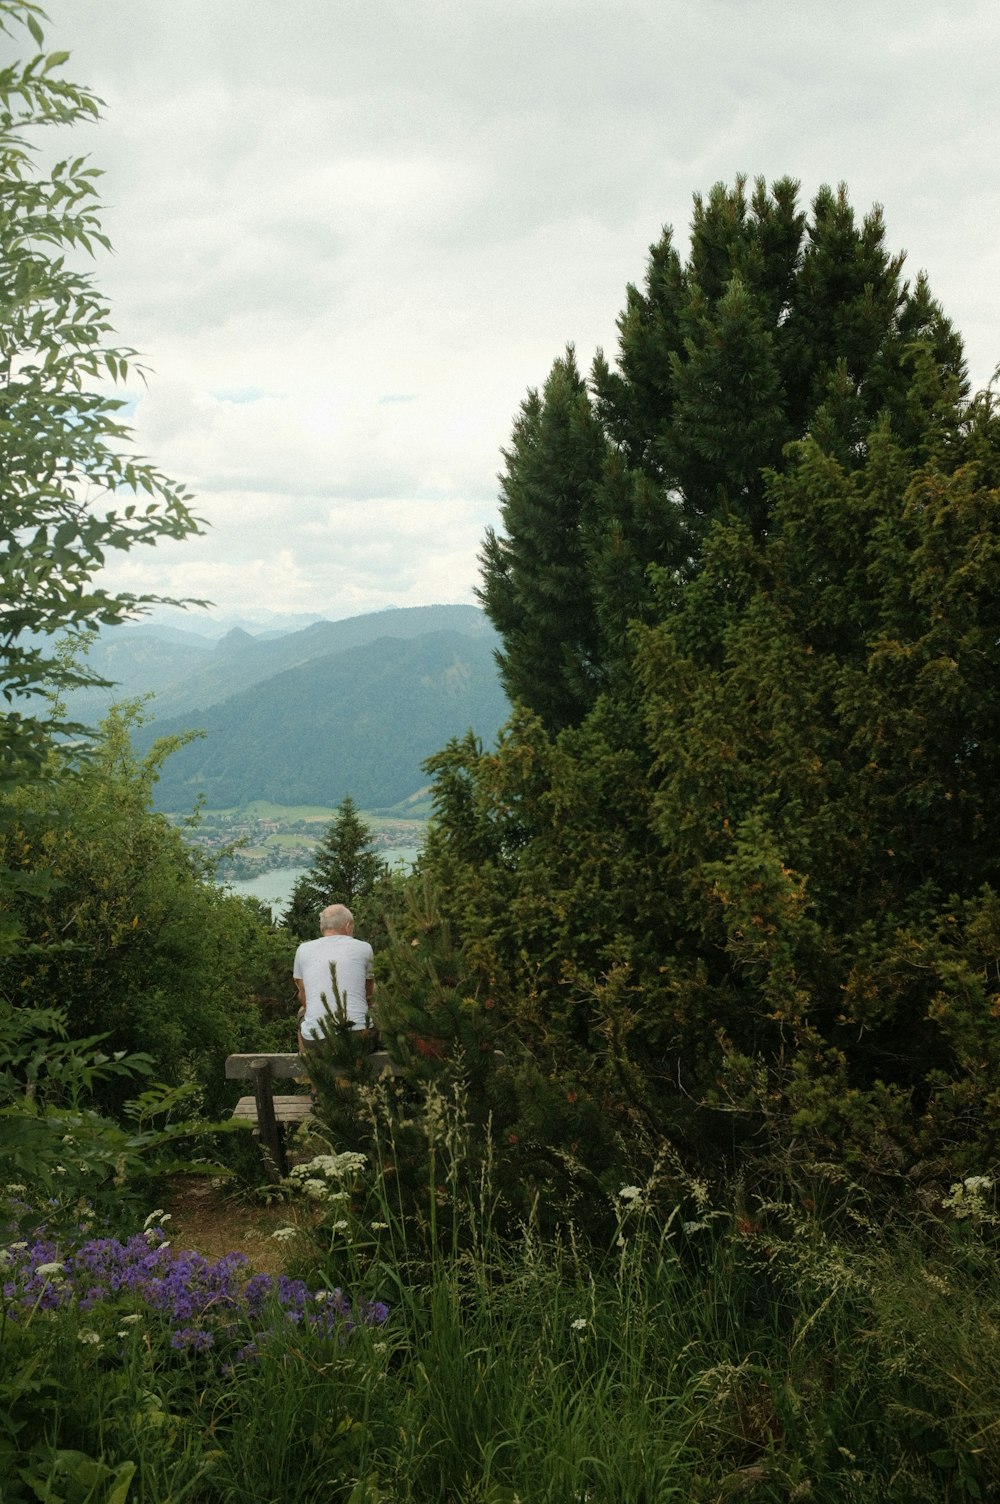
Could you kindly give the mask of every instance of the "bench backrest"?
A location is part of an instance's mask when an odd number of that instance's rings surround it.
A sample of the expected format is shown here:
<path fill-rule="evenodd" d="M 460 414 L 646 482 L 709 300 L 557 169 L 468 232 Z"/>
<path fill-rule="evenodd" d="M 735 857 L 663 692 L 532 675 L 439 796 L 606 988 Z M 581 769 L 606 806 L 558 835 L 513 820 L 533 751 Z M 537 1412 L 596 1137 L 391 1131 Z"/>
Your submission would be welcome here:
<path fill-rule="evenodd" d="M 271 1076 L 278 1079 L 308 1076 L 308 1068 L 297 1053 L 279 1054 L 256 1053 L 254 1054 L 232 1054 L 225 1060 L 225 1079 L 248 1079 L 253 1076 L 254 1067 L 266 1063 L 270 1069 Z"/>
<path fill-rule="evenodd" d="M 225 1079 L 249 1079 L 253 1077 L 255 1069 L 265 1064 L 269 1067 L 271 1079 L 309 1077 L 309 1065 L 296 1053 L 280 1054 L 256 1053 L 252 1054 L 234 1054 L 227 1057 L 225 1064 Z M 377 1073 L 388 1069 L 395 1075 L 398 1070 L 385 1051 L 373 1053 L 370 1057 Z"/>

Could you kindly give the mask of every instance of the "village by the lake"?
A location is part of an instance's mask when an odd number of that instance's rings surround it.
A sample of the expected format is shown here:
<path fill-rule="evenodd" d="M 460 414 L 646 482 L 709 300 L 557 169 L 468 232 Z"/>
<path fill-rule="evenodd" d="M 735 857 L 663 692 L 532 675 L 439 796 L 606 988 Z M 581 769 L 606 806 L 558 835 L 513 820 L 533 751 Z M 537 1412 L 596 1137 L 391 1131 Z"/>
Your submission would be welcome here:
<path fill-rule="evenodd" d="M 186 844 L 214 862 L 218 882 L 244 884 L 269 873 L 301 871 L 310 868 L 316 848 L 335 816 L 335 809 L 316 806 L 283 806 L 259 799 L 239 808 L 217 811 L 201 810 L 194 824 L 188 816 L 170 815 L 164 817 L 182 831 Z M 360 811 L 371 834 L 370 848 L 391 866 L 415 861 L 427 827 L 426 815 L 403 817 Z"/>

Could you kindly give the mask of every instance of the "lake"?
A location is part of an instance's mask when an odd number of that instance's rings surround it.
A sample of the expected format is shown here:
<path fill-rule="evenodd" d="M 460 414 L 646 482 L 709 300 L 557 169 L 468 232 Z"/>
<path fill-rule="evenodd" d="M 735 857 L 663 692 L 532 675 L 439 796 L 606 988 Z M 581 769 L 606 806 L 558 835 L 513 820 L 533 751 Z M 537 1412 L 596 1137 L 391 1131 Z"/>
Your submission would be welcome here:
<path fill-rule="evenodd" d="M 295 883 L 310 869 L 303 867 L 274 869 L 249 879 L 233 880 L 221 885 L 240 895 L 252 897 L 269 906 L 277 919 L 288 905 Z M 419 854 L 419 847 L 400 847 L 381 850 L 377 853 L 393 867 L 412 866 Z"/>

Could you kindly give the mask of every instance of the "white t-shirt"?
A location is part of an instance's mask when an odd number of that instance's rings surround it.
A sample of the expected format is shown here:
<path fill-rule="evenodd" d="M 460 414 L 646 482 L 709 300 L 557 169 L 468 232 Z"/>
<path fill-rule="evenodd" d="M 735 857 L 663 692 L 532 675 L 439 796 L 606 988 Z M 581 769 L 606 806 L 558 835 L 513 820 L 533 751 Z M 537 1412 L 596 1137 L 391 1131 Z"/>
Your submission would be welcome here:
<path fill-rule="evenodd" d="M 367 1010 L 366 980 L 374 976 L 372 946 L 344 933 L 330 933 L 299 945 L 294 958 L 293 978 L 302 980 L 305 990 L 306 1012 L 300 1028 L 304 1039 L 322 1038 L 320 1020 L 328 1011 L 336 1017 L 338 992 L 353 1028 L 365 1027 Z"/>

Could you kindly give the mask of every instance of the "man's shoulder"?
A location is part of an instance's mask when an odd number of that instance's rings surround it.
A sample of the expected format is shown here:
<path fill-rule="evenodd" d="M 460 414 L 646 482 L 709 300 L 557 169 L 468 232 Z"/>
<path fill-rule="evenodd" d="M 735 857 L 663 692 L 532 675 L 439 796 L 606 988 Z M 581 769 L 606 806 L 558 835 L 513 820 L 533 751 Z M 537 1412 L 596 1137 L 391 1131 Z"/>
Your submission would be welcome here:
<path fill-rule="evenodd" d="M 312 954 L 335 955 L 345 951 L 368 955 L 373 954 L 372 947 L 368 942 L 346 934 L 330 933 L 307 941 L 300 942 L 295 955 Z"/>
<path fill-rule="evenodd" d="M 300 956 L 304 954 L 310 954 L 318 950 L 323 948 L 323 937 L 317 937 L 309 940 L 301 941 L 298 945 L 296 951 L 296 956 Z"/>
<path fill-rule="evenodd" d="M 369 942 L 351 936 L 346 938 L 350 939 L 351 948 L 358 954 L 363 954 L 368 955 L 373 954 L 372 947 Z"/>

